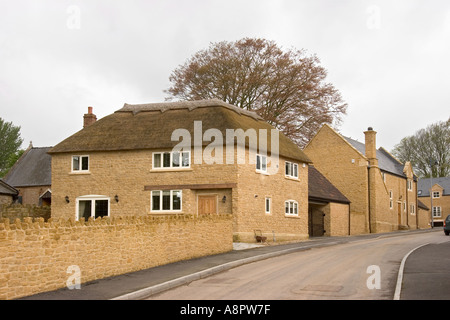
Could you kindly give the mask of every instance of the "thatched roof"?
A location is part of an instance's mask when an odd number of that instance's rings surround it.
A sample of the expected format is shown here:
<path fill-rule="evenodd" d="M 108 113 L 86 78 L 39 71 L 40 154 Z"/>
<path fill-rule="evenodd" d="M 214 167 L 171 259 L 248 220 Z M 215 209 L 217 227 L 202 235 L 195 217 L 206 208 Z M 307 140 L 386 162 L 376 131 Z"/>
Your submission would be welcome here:
<path fill-rule="evenodd" d="M 23 154 L 5 176 L 3 181 L 16 188 L 20 187 L 43 186 L 47 186 L 51 185 L 51 156 L 47 153 L 52 147 L 34 147 L 30 146 Z"/>
<path fill-rule="evenodd" d="M 272 127 L 254 112 L 247 111 L 219 100 L 203 100 L 201 101 L 191 101 L 132 105 L 126 104 L 122 108 L 74 134 L 51 149 L 49 154 L 62 153 L 76 153 L 98 151 L 111 151 L 173 148 L 180 141 L 171 141 L 172 132 L 177 129 L 185 129 L 189 131 L 194 143 L 194 121 L 201 121 L 203 134 L 207 129 L 218 129 L 222 134 L 225 145 L 226 129 L 241 129 L 245 131 L 249 129 L 255 129 L 258 135 L 260 129 L 267 129 L 267 147 L 270 154 L 271 144 L 270 137 Z M 310 160 L 296 144 L 279 132 L 279 154 L 285 157 L 309 163 Z M 211 141 L 203 141 L 204 146 L 209 145 Z"/>

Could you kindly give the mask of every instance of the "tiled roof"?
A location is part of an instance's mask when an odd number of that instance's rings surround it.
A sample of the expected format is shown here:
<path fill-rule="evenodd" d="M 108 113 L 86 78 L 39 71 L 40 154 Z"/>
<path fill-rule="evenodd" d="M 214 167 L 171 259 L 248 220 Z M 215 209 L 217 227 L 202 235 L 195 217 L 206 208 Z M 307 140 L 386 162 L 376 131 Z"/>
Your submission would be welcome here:
<path fill-rule="evenodd" d="M 450 195 L 450 177 L 440 177 L 438 178 L 433 178 L 431 182 L 431 179 L 429 178 L 420 179 L 419 178 L 417 187 L 419 195 L 417 196 L 422 197 L 428 197 L 430 196 L 429 191 L 432 182 L 433 186 L 436 184 L 440 185 L 443 189 L 443 195 Z"/>
<path fill-rule="evenodd" d="M 376 150 L 376 156 L 378 160 L 378 165 L 381 170 L 397 175 L 404 177 L 407 177 L 403 171 L 405 165 L 401 163 L 396 159 L 387 151 L 381 147 Z M 348 142 L 363 155 L 365 155 L 365 144 L 351 138 L 342 136 Z"/>
<path fill-rule="evenodd" d="M 308 194 L 309 200 L 316 200 L 328 202 L 351 203 L 338 189 L 317 170 L 314 166 L 310 165 L 308 172 Z"/>
<path fill-rule="evenodd" d="M 5 195 L 10 195 L 14 196 L 18 194 L 18 190 L 9 185 L 1 179 L 0 180 L 0 194 Z"/>

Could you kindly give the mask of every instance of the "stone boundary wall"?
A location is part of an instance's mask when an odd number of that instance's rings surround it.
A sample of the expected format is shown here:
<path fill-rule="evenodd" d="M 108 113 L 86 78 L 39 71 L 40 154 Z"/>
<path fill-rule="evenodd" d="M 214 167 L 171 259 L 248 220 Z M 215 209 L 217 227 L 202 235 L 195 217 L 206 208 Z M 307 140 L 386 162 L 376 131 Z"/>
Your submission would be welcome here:
<path fill-rule="evenodd" d="M 75 270 L 79 270 L 79 279 L 81 284 L 98 279 L 141 270 L 182 260 L 231 251 L 233 247 L 232 240 L 232 215 L 206 215 L 198 217 L 188 215 L 132 217 L 129 216 L 97 219 L 88 221 L 60 220 L 49 219 L 46 223 L 43 218 L 36 219 L 26 218 L 22 221 L 18 219 L 12 224 L 8 218 L 0 219 L 0 299 L 13 299 L 53 290 L 76 284 Z"/>
<path fill-rule="evenodd" d="M 0 218 L 8 218 L 12 224 L 16 219 L 22 220 L 27 217 L 34 218 L 38 218 L 42 217 L 46 222 L 51 216 L 51 208 L 47 206 L 26 205 L 20 204 L 0 204 Z"/>

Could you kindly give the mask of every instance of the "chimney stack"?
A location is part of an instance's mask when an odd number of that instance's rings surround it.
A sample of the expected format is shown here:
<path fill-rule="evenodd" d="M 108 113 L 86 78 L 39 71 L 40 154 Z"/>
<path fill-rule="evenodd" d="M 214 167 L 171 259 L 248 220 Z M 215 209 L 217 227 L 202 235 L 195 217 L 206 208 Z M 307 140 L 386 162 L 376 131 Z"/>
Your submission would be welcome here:
<path fill-rule="evenodd" d="M 84 128 L 96 122 L 97 118 L 95 114 L 93 114 L 93 109 L 90 105 L 88 108 L 88 113 L 86 114 L 84 114 L 83 121 L 84 119 L 83 128 Z"/>
<path fill-rule="evenodd" d="M 373 159 L 376 159 L 376 131 L 374 131 L 372 127 L 369 127 L 367 131 L 364 132 L 365 136 L 365 155 L 369 160 Z"/>

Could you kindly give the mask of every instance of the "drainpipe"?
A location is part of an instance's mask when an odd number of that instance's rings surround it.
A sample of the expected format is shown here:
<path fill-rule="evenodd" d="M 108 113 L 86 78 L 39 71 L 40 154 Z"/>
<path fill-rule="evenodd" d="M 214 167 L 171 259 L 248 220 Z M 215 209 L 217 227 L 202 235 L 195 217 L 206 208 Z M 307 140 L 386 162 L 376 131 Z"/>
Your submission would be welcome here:
<path fill-rule="evenodd" d="M 371 226 L 371 207 L 370 194 L 371 196 L 370 189 L 370 170 L 371 166 L 369 161 L 368 167 L 368 171 L 367 169 L 368 175 L 368 210 L 369 228 L 369 233 L 372 233 Z"/>
<path fill-rule="evenodd" d="M 350 237 L 351 233 L 351 211 L 350 207 L 351 205 L 349 202 L 348 207 L 348 234 Z"/>

